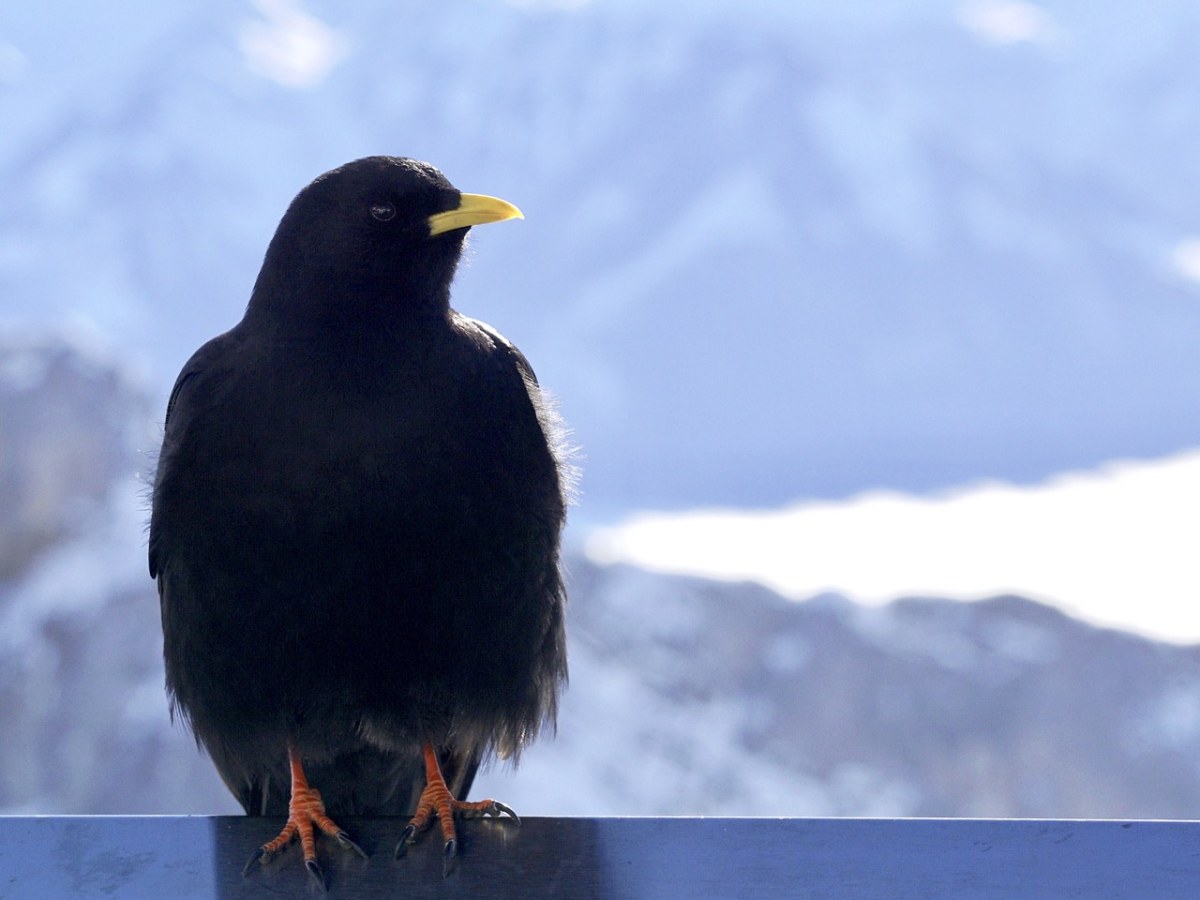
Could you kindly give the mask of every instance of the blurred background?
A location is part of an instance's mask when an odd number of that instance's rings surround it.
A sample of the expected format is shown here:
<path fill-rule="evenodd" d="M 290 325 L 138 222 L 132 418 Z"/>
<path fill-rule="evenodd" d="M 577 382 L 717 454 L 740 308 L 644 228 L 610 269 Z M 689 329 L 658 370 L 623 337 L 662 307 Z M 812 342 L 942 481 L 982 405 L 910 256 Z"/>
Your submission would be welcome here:
<path fill-rule="evenodd" d="M 166 717 L 157 599 L 145 565 L 146 488 L 170 384 L 193 349 L 239 320 L 267 243 L 287 203 L 313 176 L 353 158 L 382 153 L 428 159 L 462 188 L 515 201 L 527 220 L 477 232 L 453 291 L 457 309 L 494 324 L 525 351 L 575 431 L 585 477 L 569 531 L 572 679 L 556 739 L 533 747 L 515 773 L 499 765 L 478 784 L 528 815 L 672 814 L 1194 817 L 1200 814 L 1200 415 L 1200 8 L 1189 0 L 1117 4 L 1012 0 L 663 0 L 453 0 L 424 4 L 369 0 L 136 0 L 100 5 L 62 0 L 0 9 L 0 813 L 228 813 L 238 810 L 188 736 Z"/>

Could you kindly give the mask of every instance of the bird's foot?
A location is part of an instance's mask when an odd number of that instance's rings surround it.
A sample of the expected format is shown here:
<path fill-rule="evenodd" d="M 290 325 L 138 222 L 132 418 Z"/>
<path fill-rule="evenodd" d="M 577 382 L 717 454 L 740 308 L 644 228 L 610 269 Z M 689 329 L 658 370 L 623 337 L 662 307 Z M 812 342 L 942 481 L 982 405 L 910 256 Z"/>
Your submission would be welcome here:
<path fill-rule="evenodd" d="M 342 848 L 352 850 L 365 860 L 368 856 L 336 823 L 327 816 L 319 791 L 306 785 L 293 785 L 289 803 L 289 818 L 278 836 L 255 851 L 244 868 L 243 875 L 247 875 L 257 866 L 268 862 L 284 849 L 298 836 L 301 844 L 306 868 L 323 890 L 328 890 L 324 872 L 316 857 L 316 830 L 335 839 Z"/>
<path fill-rule="evenodd" d="M 399 858 L 405 854 L 409 845 L 415 842 L 419 834 L 430 827 L 435 817 L 440 821 L 444 842 L 443 857 L 444 876 L 450 873 L 457 856 L 458 844 L 454 817 L 470 818 L 493 817 L 498 818 L 506 816 L 519 826 L 521 820 L 509 806 L 493 799 L 474 801 L 463 801 L 455 799 L 442 779 L 438 779 L 427 784 L 420 797 L 417 810 L 402 834 L 394 854 L 395 858 Z"/>

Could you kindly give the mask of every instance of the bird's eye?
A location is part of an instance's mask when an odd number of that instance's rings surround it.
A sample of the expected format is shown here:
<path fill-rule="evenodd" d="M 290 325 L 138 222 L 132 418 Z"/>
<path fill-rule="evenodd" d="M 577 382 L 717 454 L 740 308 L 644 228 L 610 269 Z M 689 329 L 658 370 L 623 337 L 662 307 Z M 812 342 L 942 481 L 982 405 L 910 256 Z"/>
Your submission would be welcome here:
<path fill-rule="evenodd" d="M 396 216 L 396 209 L 393 204 L 386 202 L 373 203 L 370 209 L 370 213 L 374 219 L 382 222 L 391 220 Z"/>

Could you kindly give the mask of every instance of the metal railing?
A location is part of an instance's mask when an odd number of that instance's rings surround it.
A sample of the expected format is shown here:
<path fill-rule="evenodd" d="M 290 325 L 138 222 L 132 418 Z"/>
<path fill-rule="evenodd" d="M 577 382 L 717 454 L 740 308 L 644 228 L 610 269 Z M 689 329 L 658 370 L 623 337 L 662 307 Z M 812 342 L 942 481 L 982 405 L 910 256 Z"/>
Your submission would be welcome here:
<path fill-rule="evenodd" d="M 474 820 L 460 824 L 460 853 L 454 870 L 443 879 L 440 836 L 434 828 L 397 861 L 391 854 L 405 823 L 402 819 L 348 818 L 340 822 L 371 855 L 366 861 L 322 838 L 319 849 L 332 897 L 777 898 L 1186 898 L 1200 897 L 1200 822 L 907 819 L 528 818 L 518 827 L 511 823 Z M 193 898 L 320 897 L 294 846 L 245 878 L 241 869 L 254 848 L 277 833 L 282 821 L 268 818 L 220 817 L 1 817 L 0 822 L 0 898 L 136 898 L 186 900 Z"/>

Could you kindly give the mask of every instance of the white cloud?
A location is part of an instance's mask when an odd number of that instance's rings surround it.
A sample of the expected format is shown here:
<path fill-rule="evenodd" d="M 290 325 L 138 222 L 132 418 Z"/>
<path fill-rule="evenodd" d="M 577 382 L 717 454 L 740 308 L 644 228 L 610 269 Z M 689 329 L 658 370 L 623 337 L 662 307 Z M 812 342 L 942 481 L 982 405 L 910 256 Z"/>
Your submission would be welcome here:
<path fill-rule="evenodd" d="M 1176 272 L 1190 280 L 1200 282 L 1200 237 L 1189 237 L 1176 244 L 1171 253 L 1171 262 Z"/>
<path fill-rule="evenodd" d="M 0 41 L 0 83 L 15 83 L 23 77 L 28 68 L 28 62 L 25 56 L 16 46 Z"/>
<path fill-rule="evenodd" d="M 793 598 L 805 598 L 829 589 L 866 603 L 883 603 L 902 596 L 920 595 L 972 599 L 1010 592 L 1056 604 L 1093 621 L 1177 641 L 1200 641 L 1200 450 L 1156 462 L 1111 464 L 1097 471 L 1066 475 L 1032 488 L 986 483 L 927 498 L 880 491 L 838 502 L 807 503 L 776 511 L 743 512 L 713 511 L 669 515 L 641 514 L 618 526 L 597 531 L 588 539 L 587 552 L 599 562 L 625 561 L 653 570 L 762 582 Z"/>
<path fill-rule="evenodd" d="M 347 45 L 343 36 L 315 17 L 301 9 L 294 0 L 255 0 L 255 5 L 265 19 L 243 23 L 239 33 L 239 44 L 250 70 L 288 87 L 305 88 L 319 84 L 346 55 Z"/>
<path fill-rule="evenodd" d="M 998 44 L 1009 44 L 1026 42 L 1039 43 L 1051 43 L 1059 37 L 1059 30 L 1051 16 L 1045 9 L 1022 0 L 972 0 L 959 6 L 956 14 L 959 21 L 969 30 L 985 40 Z"/>

